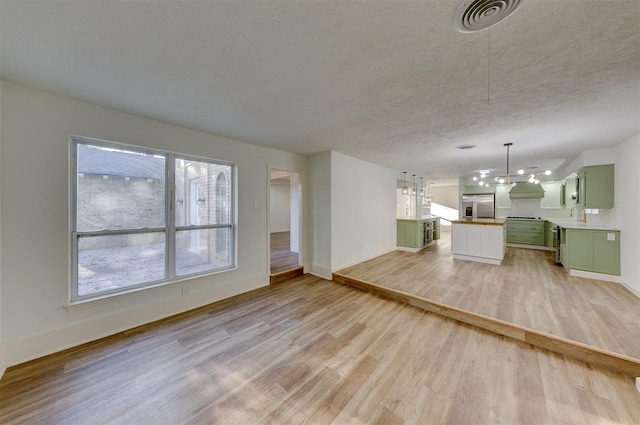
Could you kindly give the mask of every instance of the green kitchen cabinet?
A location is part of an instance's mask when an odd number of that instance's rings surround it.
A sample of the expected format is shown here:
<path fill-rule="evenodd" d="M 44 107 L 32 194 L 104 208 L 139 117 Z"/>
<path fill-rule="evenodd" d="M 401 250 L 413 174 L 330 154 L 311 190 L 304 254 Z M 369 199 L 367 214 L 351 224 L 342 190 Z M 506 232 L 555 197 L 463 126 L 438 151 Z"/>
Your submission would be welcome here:
<path fill-rule="evenodd" d="M 580 270 L 615 275 L 620 275 L 620 231 L 600 230 L 566 229 L 565 234 L 565 250 L 563 258 L 563 265 L 570 269 Z"/>
<path fill-rule="evenodd" d="M 399 219 L 396 221 L 397 225 L 397 246 L 415 249 L 420 249 L 424 247 L 432 241 L 440 238 L 440 221 L 438 217 L 431 218 L 422 220 L 405 220 Z"/>
<path fill-rule="evenodd" d="M 545 221 L 544 225 L 545 237 L 545 246 L 549 248 L 555 248 L 557 239 L 557 233 L 554 229 L 554 228 L 549 221 Z"/>
<path fill-rule="evenodd" d="M 608 165 L 587 166 L 580 169 L 576 172 L 576 190 L 577 196 L 576 205 L 582 207 L 587 208 L 610 209 L 614 207 L 614 164 L 606 164 Z"/>
<path fill-rule="evenodd" d="M 545 244 L 545 220 L 516 220 L 506 219 L 506 237 L 507 243 L 544 246 Z"/>

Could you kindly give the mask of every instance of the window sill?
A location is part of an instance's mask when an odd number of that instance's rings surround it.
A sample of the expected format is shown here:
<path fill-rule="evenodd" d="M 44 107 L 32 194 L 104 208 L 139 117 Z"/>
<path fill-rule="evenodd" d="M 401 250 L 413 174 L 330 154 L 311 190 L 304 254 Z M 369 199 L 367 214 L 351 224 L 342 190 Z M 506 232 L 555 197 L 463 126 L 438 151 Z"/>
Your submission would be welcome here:
<path fill-rule="evenodd" d="M 232 268 L 226 269 L 204 274 L 187 276 L 169 281 L 162 282 L 157 284 L 132 289 L 120 292 L 114 294 L 98 295 L 94 297 L 71 301 L 63 307 L 70 312 L 75 311 L 104 304 L 115 302 L 145 294 L 167 290 L 182 286 L 184 282 L 228 272 L 238 270 L 237 266 Z"/>

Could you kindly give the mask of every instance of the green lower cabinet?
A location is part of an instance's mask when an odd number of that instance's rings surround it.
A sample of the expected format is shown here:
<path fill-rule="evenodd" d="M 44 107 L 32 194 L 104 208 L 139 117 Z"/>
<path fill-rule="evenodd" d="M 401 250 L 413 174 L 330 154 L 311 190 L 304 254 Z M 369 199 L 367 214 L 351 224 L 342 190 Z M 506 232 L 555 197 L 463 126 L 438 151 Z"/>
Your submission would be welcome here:
<path fill-rule="evenodd" d="M 397 246 L 406 246 L 406 221 L 397 220 Z"/>
<path fill-rule="evenodd" d="M 420 246 L 419 244 L 417 226 L 417 222 L 406 222 L 405 246 L 411 247 L 415 247 Z"/>
<path fill-rule="evenodd" d="M 428 242 L 424 239 L 427 234 L 426 227 L 428 223 L 433 223 L 433 240 L 439 239 L 440 233 L 439 218 L 423 220 L 397 220 L 397 246 L 412 248 L 423 248 Z"/>
<path fill-rule="evenodd" d="M 594 260 L 594 270 L 603 273 L 615 275 L 620 275 L 620 232 L 593 231 L 593 242 L 594 250 L 593 254 Z"/>
<path fill-rule="evenodd" d="M 553 227 L 551 226 L 551 222 L 547 221 L 545 221 L 545 246 L 549 248 L 555 248 L 557 239 L 557 232 L 553 230 Z"/>
<path fill-rule="evenodd" d="M 620 231 L 566 229 L 565 254 L 564 252 L 565 268 L 615 275 L 620 275 Z"/>
<path fill-rule="evenodd" d="M 545 221 L 539 220 L 506 220 L 506 233 L 507 243 L 545 246 Z"/>

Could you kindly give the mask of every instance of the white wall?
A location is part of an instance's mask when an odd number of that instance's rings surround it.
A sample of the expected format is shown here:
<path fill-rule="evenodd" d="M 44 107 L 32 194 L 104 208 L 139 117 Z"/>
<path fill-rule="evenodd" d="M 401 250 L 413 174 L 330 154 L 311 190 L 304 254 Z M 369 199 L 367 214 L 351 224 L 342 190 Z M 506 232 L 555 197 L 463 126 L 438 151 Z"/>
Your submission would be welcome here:
<path fill-rule="evenodd" d="M 269 183 L 267 177 L 268 163 L 275 163 L 303 171 L 307 170 L 308 159 L 302 156 L 260 147 L 125 113 L 3 81 L 1 86 L 2 98 L 1 212 L 2 289 L 1 320 L 5 362 L 8 366 L 127 329 L 268 284 L 269 272 L 267 238 L 268 226 L 266 209 Z M 153 290 L 141 291 L 130 297 L 68 311 L 69 247 L 69 134 L 74 134 L 237 162 L 238 170 L 238 269 Z M 189 294 L 182 297 L 180 288 L 189 285 Z"/>
<path fill-rule="evenodd" d="M 6 368 L 5 364 L 4 355 L 4 348 L 2 343 L 3 339 L 2 332 L 2 295 L 3 291 L 2 278 L 2 250 L 2 244 L 0 243 L 0 379 L 2 376 Z M 1 165 L 2 143 L 3 138 L 2 133 L 2 120 L 0 119 L 0 189 L 2 186 L 2 169 Z M 2 237 L 2 219 L 1 212 L 2 198 L 0 195 L 0 241 Z M 0 117 L 2 116 L 2 86 L 0 83 Z"/>
<path fill-rule="evenodd" d="M 290 194 L 291 190 L 289 185 L 270 183 L 270 232 L 279 232 L 290 231 L 290 219 L 291 215 L 290 206 Z"/>
<path fill-rule="evenodd" d="M 617 151 L 615 171 L 615 203 L 618 210 L 618 216 L 621 232 L 620 238 L 621 248 L 621 282 L 640 297 L 640 263 L 638 259 L 640 255 L 640 226 L 638 226 L 638 211 L 640 211 L 640 198 L 637 184 L 640 180 L 640 132 L 617 146 Z"/>
<path fill-rule="evenodd" d="M 439 204 L 455 209 L 459 209 L 459 201 L 460 197 L 458 185 L 454 185 L 450 186 L 435 186 L 430 188 L 430 192 L 432 196 L 432 201 Z"/>
<path fill-rule="evenodd" d="M 331 152 L 331 270 L 335 271 L 394 250 L 396 246 L 396 172 L 386 168 L 335 152 Z"/>
<path fill-rule="evenodd" d="M 332 279 L 331 258 L 331 230 L 332 226 L 331 199 L 331 175 L 332 169 L 331 156 L 331 152 L 323 152 L 312 155 L 309 161 L 310 177 L 310 225 L 311 229 L 310 233 L 314 235 L 313 240 L 312 260 L 311 273 L 327 279 Z"/>
<path fill-rule="evenodd" d="M 617 156 L 617 149 L 615 148 L 608 148 L 596 149 L 585 151 L 568 164 L 562 171 L 560 174 L 565 177 L 566 177 L 574 173 L 579 169 L 585 166 L 608 164 L 615 164 Z"/>

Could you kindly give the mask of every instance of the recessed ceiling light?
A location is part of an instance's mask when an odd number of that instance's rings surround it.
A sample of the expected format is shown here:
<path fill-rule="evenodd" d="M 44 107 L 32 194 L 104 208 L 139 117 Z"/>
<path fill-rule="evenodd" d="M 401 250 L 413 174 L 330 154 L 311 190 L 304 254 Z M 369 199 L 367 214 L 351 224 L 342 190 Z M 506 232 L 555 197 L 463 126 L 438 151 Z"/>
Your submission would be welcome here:
<path fill-rule="evenodd" d="M 460 145 L 455 147 L 456 150 L 467 150 L 472 149 L 476 147 L 476 145 Z"/>

